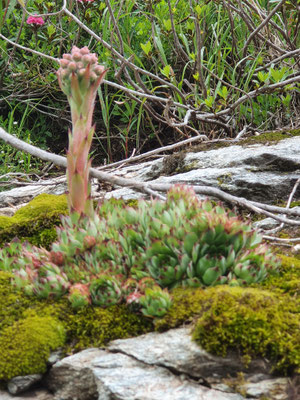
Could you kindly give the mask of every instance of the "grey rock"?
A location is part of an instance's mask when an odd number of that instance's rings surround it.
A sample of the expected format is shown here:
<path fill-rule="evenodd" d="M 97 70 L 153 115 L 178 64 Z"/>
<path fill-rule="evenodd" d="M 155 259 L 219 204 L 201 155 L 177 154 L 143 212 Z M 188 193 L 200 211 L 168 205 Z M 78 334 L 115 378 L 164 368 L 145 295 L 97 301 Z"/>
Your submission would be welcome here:
<path fill-rule="evenodd" d="M 267 362 L 262 360 L 253 360 L 246 370 L 244 366 L 237 355 L 232 354 L 227 357 L 220 357 L 214 356 L 208 353 L 191 340 L 190 329 L 186 327 L 170 330 L 164 333 L 150 333 L 134 338 L 118 340 L 112 341 L 108 347 L 110 351 L 119 352 L 130 356 L 149 365 L 158 365 L 169 368 L 176 371 L 198 379 L 212 376 L 222 378 L 244 371 L 251 372 L 268 372 L 269 366 Z"/>
<path fill-rule="evenodd" d="M 19 396 L 12 395 L 4 391 L 0 390 L 0 400 L 54 400 L 54 396 L 50 393 L 47 391 L 43 389 L 39 389 L 35 390 L 29 391 Z"/>
<path fill-rule="evenodd" d="M 264 396 L 273 400 L 289 400 L 287 392 L 288 384 L 288 378 L 275 378 L 273 379 L 263 380 L 259 382 L 250 382 L 240 386 L 241 391 L 246 394 L 247 397 L 260 398 Z"/>
<path fill-rule="evenodd" d="M 9 393 L 15 395 L 23 392 L 27 390 L 36 383 L 40 381 L 41 380 L 43 376 L 40 374 L 33 374 L 31 375 L 21 376 L 17 376 L 13 378 L 9 381 L 7 386 Z"/>
<path fill-rule="evenodd" d="M 205 185 L 219 188 L 233 195 L 244 197 L 250 200 L 272 203 L 287 198 L 300 174 L 300 137 L 293 137 L 268 146 L 259 144 L 245 146 L 237 145 L 194 153 L 187 153 L 180 157 L 180 162 L 176 161 L 176 156 L 167 156 L 175 158 L 174 170 L 172 172 L 172 159 L 168 162 L 160 159 L 153 162 L 142 163 L 138 165 L 125 167 L 118 171 L 118 175 L 142 181 L 157 183 L 168 183 L 172 184 L 179 183 L 191 185 Z M 137 198 L 141 196 L 130 189 L 116 189 L 109 193 L 107 197 Z M 296 191 L 295 198 L 300 198 L 300 189 Z M 178 173 L 178 169 L 183 172 Z M 165 172 L 166 176 L 162 176 Z"/>
<path fill-rule="evenodd" d="M 272 229 L 280 225 L 280 222 L 269 217 L 267 218 L 265 218 L 259 221 L 256 221 L 252 224 L 254 228 L 258 229 L 269 230 L 267 229 Z"/>
<path fill-rule="evenodd" d="M 97 379 L 98 391 L 99 395 L 98 400 L 112 400 L 116 399 L 121 400 L 189 400 L 241 400 L 244 398 L 240 394 L 227 393 L 208 388 L 198 384 L 188 379 L 184 376 L 177 376 L 173 374 L 165 368 L 146 365 L 132 358 L 122 354 L 104 353 L 94 361 L 93 365 L 94 373 Z"/>
<path fill-rule="evenodd" d="M 185 400 L 236 400 L 255 399 L 265 396 L 273 400 L 290 400 L 287 394 L 289 382 L 287 378 L 275 378 L 271 376 L 268 364 L 260 360 L 254 360 L 247 369 L 242 365 L 238 357 L 234 355 L 230 355 L 225 358 L 215 357 L 200 348 L 191 340 L 189 326 L 162 333 L 149 333 L 136 338 L 117 340 L 110 343 L 107 349 L 94 348 L 85 350 L 60 360 L 55 363 L 43 381 L 47 389 L 54 393 L 54 397 L 37 399 L 38 400 Z M 0 393 L 0 400 L 9 400 L 8 394 L 2 399 Z"/>
<path fill-rule="evenodd" d="M 47 362 L 50 366 L 54 364 L 63 358 L 63 354 L 62 349 L 58 349 L 55 351 L 51 352 Z"/>
<path fill-rule="evenodd" d="M 272 218 L 268 217 L 268 218 L 261 219 L 263 220 L 253 222 L 253 227 L 257 229 L 261 229 L 266 230 L 276 228 L 280 223 L 279 221 L 275 220 Z M 300 211 L 300 207 L 298 206 L 297 206 L 292 209 L 299 212 Z M 278 214 L 278 216 L 283 217 L 285 216 L 282 214 Z"/>
<path fill-rule="evenodd" d="M 102 354 L 102 350 L 91 348 L 63 359 L 54 364 L 46 380 L 46 385 L 51 391 L 55 393 L 55 400 L 94 400 L 98 398 L 96 381 L 91 367 L 93 360 L 98 356 Z"/>
<path fill-rule="evenodd" d="M 200 400 L 244 400 L 240 394 L 226 393 L 205 387 L 183 375 L 175 375 L 166 368 L 148 365 L 124 354 L 108 352 L 104 350 L 90 349 L 66 358 L 55 364 L 50 372 L 48 379 L 48 386 L 55 391 L 55 400 L 88 400 L 92 399 L 105 400 L 162 400 Z"/>

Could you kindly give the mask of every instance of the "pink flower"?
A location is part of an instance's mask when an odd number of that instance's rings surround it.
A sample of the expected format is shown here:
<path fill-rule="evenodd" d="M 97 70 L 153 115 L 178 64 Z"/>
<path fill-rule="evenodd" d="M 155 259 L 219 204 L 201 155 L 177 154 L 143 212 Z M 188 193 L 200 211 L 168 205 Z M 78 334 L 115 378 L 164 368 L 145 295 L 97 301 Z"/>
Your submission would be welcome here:
<path fill-rule="evenodd" d="M 29 16 L 26 22 L 27 24 L 31 24 L 37 26 L 41 26 L 45 23 L 42 17 L 33 16 Z"/>

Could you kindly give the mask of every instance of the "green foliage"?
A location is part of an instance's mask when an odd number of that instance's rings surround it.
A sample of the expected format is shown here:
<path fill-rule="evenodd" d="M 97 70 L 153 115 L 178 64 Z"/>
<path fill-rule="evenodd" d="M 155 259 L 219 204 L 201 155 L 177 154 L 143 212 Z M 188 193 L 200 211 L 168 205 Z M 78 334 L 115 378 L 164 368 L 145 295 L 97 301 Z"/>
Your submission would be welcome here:
<path fill-rule="evenodd" d="M 37 172 L 43 163 L 40 160 L 32 157 L 29 153 L 23 152 L 1 141 L 0 146 L 0 174 L 2 175 L 14 173 L 28 173 Z M 29 118 L 31 113 L 33 110 L 29 108 L 29 102 L 28 102 L 23 110 L 24 106 L 19 104 L 15 105 L 8 103 L 9 112 L 6 119 L 2 114 L 0 117 L 0 126 L 12 135 L 13 135 L 29 144 L 33 144 L 36 140 L 30 129 L 26 128 L 26 122 Z M 40 147 L 45 147 L 45 144 L 40 137 L 38 140 Z M 0 25 L 1 23 L 1 13 L 0 15 Z M 6 180 L 5 175 L 2 180 Z M 33 129 L 35 128 L 35 123 Z"/>
<path fill-rule="evenodd" d="M 103 307 L 113 305 L 121 302 L 122 298 L 122 294 L 121 283 L 116 277 L 112 277 L 108 275 L 100 275 L 97 279 L 93 280 L 90 286 L 90 291 L 91 295 L 92 303 L 98 306 L 102 306 Z"/>
<path fill-rule="evenodd" d="M 25 46 L 59 59 L 75 45 L 79 47 L 89 44 L 109 70 L 108 80 L 116 82 L 115 76 L 122 60 L 117 60 L 108 44 L 113 43 L 113 49 L 138 67 L 156 76 L 140 72 L 138 79 L 133 67 L 127 65 L 130 78 L 118 75 L 124 86 L 132 90 L 136 85 L 145 88 L 145 92 L 171 98 L 172 102 L 185 103 L 192 108 L 215 112 L 222 111 L 241 98 L 244 94 L 297 74 L 297 55 L 269 63 L 283 53 L 299 48 L 299 37 L 297 27 L 297 7 L 296 2 L 277 11 L 267 26 L 252 40 L 245 50 L 245 37 L 249 37 L 249 27 L 256 28 L 261 22 L 261 17 L 249 6 L 236 5 L 238 16 L 222 2 L 177 0 L 149 2 L 110 0 L 110 6 L 103 1 L 83 2 L 74 1 L 67 5 L 70 12 L 96 34 L 101 30 L 101 37 L 108 45 L 104 46 L 76 23 L 69 15 L 58 12 L 62 4 L 53 2 L 28 1 L 25 6 L 30 13 L 57 13 L 45 19 L 45 24 L 37 28 L 22 22 L 23 10 L 14 0 L 4 3 L 4 10 L 9 2 L 9 10 L 1 21 L 3 35 Z M 44 146 L 48 140 L 48 146 L 60 142 L 60 149 L 65 148 L 65 140 L 58 134 L 53 141 L 54 132 L 61 132 L 61 118 L 66 121 L 70 118 L 63 98 L 58 92 L 58 87 L 52 63 L 49 59 L 17 49 L 11 54 L 10 45 L 1 38 L 0 43 L 1 56 L 0 64 L 2 71 L 0 81 L 4 97 L 9 99 L 5 106 L 3 122 L 10 119 L 15 106 L 18 110 L 15 121 L 22 118 L 22 111 L 27 109 L 22 137 Z M 108 159 L 122 155 L 129 156 L 134 148 L 140 153 L 142 146 L 165 141 L 163 134 L 153 116 L 169 125 L 163 115 L 164 105 L 147 101 L 147 109 L 126 94 L 123 90 L 105 85 L 103 95 L 99 90 L 101 107 L 96 117 L 100 132 L 104 131 L 108 137 L 104 139 L 100 133 L 98 151 Z M 272 92 L 267 90 L 256 100 L 246 100 L 235 110 L 234 119 L 238 132 L 245 124 L 260 128 L 273 129 L 280 117 L 283 125 L 291 119 L 298 92 L 297 84 L 291 84 Z M 258 5 L 262 15 L 271 12 L 277 3 L 259 0 Z M 202 122 L 193 119 L 188 125 L 186 135 L 193 129 L 200 130 Z M 27 166 L 37 164 L 19 151 L 17 165 L 23 160 Z M 5 148 L 4 165 L 8 168 L 13 150 Z M 174 114 L 178 121 L 184 118 L 185 111 L 178 108 Z M 174 131 L 177 139 L 181 138 L 182 133 Z M 24 97 L 30 98 L 25 104 Z"/>
<path fill-rule="evenodd" d="M 202 306 L 207 295 L 206 291 L 198 289 L 181 288 L 177 288 L 171 291 L 173 301 L 173 305 L 165 316 L 155 322 L 156 329 L 160 331 L 177 327 L 187 321 L 192 321 L 196 315 L 201 314 Z M 271 274 L 263 281 L 252 286 L 258 289 L 268 290 L 269 291 L 276 294 L 286 294 L 298 299 L 299 294 L 300 268 L 300 261 L 293 257 L 289 257 L 282 255 L 277 255 L 281 261 L 278 274 Z"/>
<path fill-rule="evenodd" d="M 213 286 L 225 283 L 232 285 L 247 285 L 264 280 L 270 272 L 276 270 L 278 262 L 265 245 L 260 244 L 261 238 L 251 227 L 225 211 L 220 205 L 214 206 L 210 201 L 199 201 L 195 194 L 191 189 L 175 185 L 169 192 L 165 202 L 155 200 L 150 202 L 140 201 L 135 208 L 123 206 L 115 207 L 113 203 L 100 207 L 99 214 L 90 219 L 74 214 L 62 220 L 62 225 L 58 230 L 58 240 L 53 244 L 51 252 L 24 244 L 21 249 L 16 249 L 19 254 L 11 254 L 5 248 L 0 255 L 0 268 L 14 271 L 14 283 L 29 294 L 33 293 L 41 297 L 61 297 L 77 284 L 81 284 L 80 292 L 84 287 L 83 298 L 77 295 L 69 297 L 75 307 L 90 301 L 95 305 L 109 306 L 126 300 L 129 305 L 134 297 L 134 305 L 140 304 L 145 315 L 156 317 L 164 315 L 172 303 L 166 290 L 181 286 L 193 287 L 206 286 Z M 130 279 L 135 285 L 127 285 Z M 86 296 L 88 288 L 91 296 Z M 101 210 L 106 216 L 102 218 Z"/>
<path fill-rule="evenodd" d="M 299 337 L 300 315 L 300 301 L 285 295 L 280 296 L 268 291 L 251 288 L 245 289 L 239 288 L 220 287 L 206 290 L 199 315 L 193 331 L 193 339 L 208 351 L 218 355 L 225 356 L 230 349 L 238 350 L 248 360 L 255 356 L 261 356 L 270 359 L 273 363 L 275 370 L 283 372 L 300 371 L 300 342 Z"/>
<path fill-rule="evenodd" d="M 58 321 L 51 317 L 41 317 L 34 315 L 16 322 L 11 326 L 6 327 L 1 331 L 0 340 L 0 350 L 1 354 L 0 369 L 0 379 L 4 380 L 8 380 L 14 376 L 18 376 L 46 372 L 46 364 L 51 351 L 65 344 L 65 334 L 63 326 Z"/>

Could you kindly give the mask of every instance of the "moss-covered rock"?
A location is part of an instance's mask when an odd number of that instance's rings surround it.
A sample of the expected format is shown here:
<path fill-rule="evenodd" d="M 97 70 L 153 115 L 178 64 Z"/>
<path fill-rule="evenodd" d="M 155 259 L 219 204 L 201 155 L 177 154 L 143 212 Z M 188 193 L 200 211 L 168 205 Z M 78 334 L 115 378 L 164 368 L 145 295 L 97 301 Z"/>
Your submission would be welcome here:
<path fill-rule="evenodd" d="M 52 342 L 49 342 L 49 348 L 44 348 L 44 339 L 56 333 L 56 325 L 59 332 L 64 329 L 65 337 L 63 352 L 70 353 L 89 347 L 104 346 L 110 341 L 119 338 L 133 337 L 153 330 L 153 325 L 148 319 L 132 312 L 124 305 L 111 306 L 105 309 L 89 306 L 77 311 L 73 309 L 67 299 L 55 300 L 40 300 L 35 297 L 28 297 L 22 292 L 15 289 L 11 284 L 11 274 L 0 270 L 0 379 L 7 380 L 16 375 L 34 373 L 41 373 L 45 371 L 49 350 L 62 346 L 62 342 L 56 341 L 55 336 Z M 40 358 L 31 357 L 32 351 L 41 352 Z M 18 349 L 14 343 L 23 349 L 19 356 L 14 357 Z M 39 330 L 35 330 L 35 325 L 45 326 Z M 46 331 L 47 325 L 55 333 Z M 36 334 L 30 334 L 31 330 L 36 331 Z"/>
<path fill-rule="evenodd" d="M 245 360 L 250 357 L 261 356 L 267 357 L 272 361 L 275 370 L 282 372 L 300 371 L 300 300 L 299 296 L 300 288 L 300 259 L 280 255 L 281 262 L 280 273 L 272 275 L 265 281 L 252 288 L 240 288 L 224 286 L 201 289 L 185 289 L 179 288 L 172 291 L 173 305 L 165 316 L 155 322 L 155 329 L 161 331 L 176 327 L 188 322 L 195 324 L 193 338 L 208 351 L 220 355 L 224 355 L 230 350 L 234 350 L 245 356 Z"/>
<path fill-rule="evenodd" d="M 225 356 L 229 350 L 236 350 L 248 361 L 254 356 L 266 357 L 272 361 L 275 370 L 285 373 L 293 371 L 300 372 L 300 337 L 299 333 L 300 321 L 300 301 L 289 296 L 276 294 L 256 288 L 243 288 L 223 286 L 207 289 L 201 304 L 201 309 L 196 322 L 193 333 L 193 339 L 208 351 L 214 354 Z"/>
<path fill-rule="evenodd" d="M 0 271 L 0 335 L 3 329 L 14 324 L 18 320 L 22 318 L 25 310 L 29 309 L 33 309 L 40 306 L 41 301 L 36 298 L 31 298 L 26 296 L 21 292 L 13 287 L 11 283 L 11 274 L 7 272 Z"/>
<path fill-rule="evenodd" d="M 9 227 L 14 224 L 12 217 L 6 216 L 0 216 L 0 230 L 5 229 Z"/>
<path fill-rule="evenodd" d="M 41 194 L 34 199 L 25 206 L 21 208 L 11 217 L 0 216 L 0 245 L 11 241 L 14 237 L 18 237 L 22 241 L 27 241 L 37 246 L 48 248 L 56 239 L 56 226 L 60 225 L 61 219 L 61 215 L 66 215 L 68 211 L 67 204 L 67 200 L 65 195 L 58 196 L 49 194 Z"/>
<path fill-rule="evenodd" d="M 173 303 L 171 307 L 163 318 L 157 319 L 155 322 L 155 329 L 158 331 L 163 331 L 177 327 L 184 323 L 192 322 L 196 315 L 198 315 L 202 310 L 202 303 L 205 298 L 206 294 L 206 290 L 199 288 L 177 288 L 171 291 Z"/>
<path fill-rule="evenodd" d="M 271 143 L 273 144 L 285 139 L 287 139 L 293 137 L 300 136 L 300 129 L 292 129 L 290 130 L 288 129 L 284 131 L 272 131 L 266 132 L 258 136 L 252 136 L 246 139 L 241 142 L 243 144 L 267 144 Z"/>
<path fill-rule="evenodd" d="M 45 372 L 47 367 L 46 363 L 50 355 L 50 351 L 56 349 L 65 343 L 65 331 L 63 325 L 52 317 L 41 317 L 36 315 L 28 317 L 15 323 L 11 326 L 7 327 L 1 331 L 0 340 L 0 379 L 4 380 L 8 380 L 15 376 L 25 375 Z"/>
<path fill-rule="evenodd" d="M 61 215 L 68 215 L 67 196 L 65 195 L 40 194 L 26 205 L 18 210 L 12 217 L 4 216 L 0 216 L 0 245 L 7 243 L 17 236 L 22 242 L 27 241 L 35 246 L 42 247 L 49 249 L 52 243 L 57 239 L 56 226 L 59 226 L 61 222 Z M 124 200 L 112 198 L 99 206 L 99 212 L 104 218 L 108 211 L 117 207 L 123 207 L 124 203 L 129 206 L 134 207 L 137 205 L 137 200 L 132 200 L 124 201 Z"/>
<path fill-rule="evenodd" d="M 16 212 L 13 217 L 11 217 L 14 221 L 29 220 L 46 215 L 50 213 L 66 214 L 68 210 L 67 205 L 67 199 L 66 195 L 55 195 L 43 193 L 36 197 L 26 205 L 18 210 Z"/>
<path fill-rule="evenodd" d="M 93 307 L 89 306 L 71 314 L 68 320 L 68 335 L 73 347 L 76 351 L 91 347 L 103 347 L 110 341 L 115 339 L 133 337 L 149 332 L 154 329 L 152 323 L 140 314 L 136 314 L 130 311 L 126 305 L 115 305 L 104 309 L 99 307 Z"/>
<path fill-rule="evenodd" d="M 281 260 L 280 273 L 270 276 L 263 282 L 258 286 L 273 291 L 277 291 L 287 293 L 293 297 L 300 296 L 300 260 L 294 257 L 282 255 L 278 255 Z"/>

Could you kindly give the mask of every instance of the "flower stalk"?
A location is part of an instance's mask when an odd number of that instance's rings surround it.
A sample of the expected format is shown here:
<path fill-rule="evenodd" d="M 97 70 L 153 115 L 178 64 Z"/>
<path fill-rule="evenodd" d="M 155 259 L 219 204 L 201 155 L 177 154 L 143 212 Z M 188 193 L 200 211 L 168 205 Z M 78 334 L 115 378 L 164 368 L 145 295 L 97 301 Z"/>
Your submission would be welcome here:
<path fill-rule="evenodd" d="M 67 154 L 67 165 L 68 201 L 70 213 L 76 212 L 82 215 L 92 216 L 94 211 L 91 196 L 91 190 L 89 180 L 89 169 L 91 165 L 91 161 L 89 155 L 95 128 L 92 124 L 92 119 L 97 91 L 99 86 L 103 80 L 106 73 L 105 67 L 98 64 L 98 59 L 95 53 L 91 53 L 86 46 L 80 49 L 75 46 L 71 49 L 71 54 L 64 54 L 60 62 L 60 67 L 57 73 L 59 84 L 62 90 L 66 95 L 71 108 L 72 124 L 72 131 L 69 130 L 69 148 Z"/>

